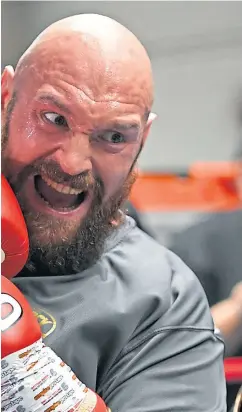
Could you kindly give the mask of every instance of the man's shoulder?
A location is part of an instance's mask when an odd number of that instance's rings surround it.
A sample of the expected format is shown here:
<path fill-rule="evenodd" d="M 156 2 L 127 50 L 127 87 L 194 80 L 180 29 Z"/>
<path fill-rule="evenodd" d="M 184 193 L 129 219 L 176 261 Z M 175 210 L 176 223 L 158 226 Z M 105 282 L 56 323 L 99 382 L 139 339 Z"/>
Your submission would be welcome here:
<path fill-rule="evenodd" d="M 186 266 L 180 258 L 146 234 L 137 228 L 133 228 L 113 249 L 108 252 L 106 259 L 116 282 L 121 285 L 120 292 L 122 289 L 128 299 L 129 305 L 133 302 L 135 307 L 139 312 L 149 314 L 157 328 L 168 327 L 170 326 L 175 328 L 182 324 L 191 327 L 196 324 L 196 327 L 213 328 L 213 324 L 209 310 L 206 296 L 202 287 L 199 281 L 192 271 Z"/>
<path fill-rule="evenodd" d="M 116 268 L 118 272 L 121 271 L 123 276 L 130 277 L 130 281 L 141 281 L 142 278 L 147 279 L 147 283 L 152 284 L 151 280 L 153 281 L 161 282 L 161 278 L 165 279 L 166 277 L 168 280 L 171 273 L 170 268 L 170 264 L 168 258 L 168 250 L 149 235 L 145 233 L 136 226 L 134 226 L 111 248 L 107 252 L 104 256 L 104 259 L 107 259 L 112 262 L 112 268 Z"/>

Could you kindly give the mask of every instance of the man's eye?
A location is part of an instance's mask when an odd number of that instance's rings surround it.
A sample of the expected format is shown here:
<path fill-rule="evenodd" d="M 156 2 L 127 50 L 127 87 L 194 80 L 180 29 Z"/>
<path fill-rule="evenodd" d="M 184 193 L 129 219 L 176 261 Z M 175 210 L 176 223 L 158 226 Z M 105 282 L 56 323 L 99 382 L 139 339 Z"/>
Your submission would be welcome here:
<path fill-rule="evenodd" d="M 66 120 L 65 117 L 59 114 L 52 112 L 46 112 L 48 113 L 44 113 L 43 116 L 47 121 L 57 126 L 62 126 L 67 127 L 68 125 Z"/>
<path fill-rule="evenodd" d="M 125 142 L 125 138 L 122 134 L 118 132 L 108 131 L 103 134 L 102 137 L 105 141 L 116 144 L 120 143 L 124 143 Z"/>

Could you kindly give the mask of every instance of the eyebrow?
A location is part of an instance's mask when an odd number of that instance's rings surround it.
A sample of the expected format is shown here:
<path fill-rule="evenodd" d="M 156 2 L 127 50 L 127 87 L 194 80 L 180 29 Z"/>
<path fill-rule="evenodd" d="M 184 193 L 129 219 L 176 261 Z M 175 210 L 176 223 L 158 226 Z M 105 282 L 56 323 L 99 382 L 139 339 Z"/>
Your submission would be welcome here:
<path fill-rule="evenodd" d="M 56 106 L 57 107 L 62 111 L 66 113 L 70 113 L 70 109 L 64 104 L 59 101 L 56 97 L 50 94 L 41 94 L 41 95 L 37 97 L 37 99 L 38 101 L 49 102 Z"/>
<path fill-rule="evenodd" d="M 70 109 L 64 104 L 59 101 L 56 97 L 51 94 L 42 94 L 37 97 L 37 101 L 49 102 L 57 107 L 62 111 L 69 114 L 71 113 Z M 127 131 L 131 130 L 139 132 L 140 130 L 140 124 L 136 122 L 129 122 L 127 123 L 115 121 L 116 122 L 111 123 L 110 128 L 119 129 L 117 130 L 123 131 Z"/>
<path fill-rule="evenodd" d="M 115 123 L 111 123 L 110 128 L 118 129 L 118 130 L 122 131 L 126 131 L 130 130 L 139 131 L 140 129 L 140 124 L 135 122 L 123 123 L 117 122 L 113 122 Z"/>

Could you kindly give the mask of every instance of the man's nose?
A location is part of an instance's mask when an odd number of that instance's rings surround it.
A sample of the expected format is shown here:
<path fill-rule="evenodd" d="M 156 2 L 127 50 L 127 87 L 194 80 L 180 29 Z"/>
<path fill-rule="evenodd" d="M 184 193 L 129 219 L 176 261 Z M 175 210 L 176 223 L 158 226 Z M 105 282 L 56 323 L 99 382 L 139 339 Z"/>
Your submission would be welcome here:
<path fill-rule="evenodd" d="M 74 136 L 69 139 L 63 143 L 61 147 L 56 151 L 54 155 L 54 159 L 60 166 L 64 172 L 70 175 L 77 175 L 83 172 L 90 171 L 92 169 L 91 154 L 91 149 L 90 145 L 89 136 L 85 135 Z"/>

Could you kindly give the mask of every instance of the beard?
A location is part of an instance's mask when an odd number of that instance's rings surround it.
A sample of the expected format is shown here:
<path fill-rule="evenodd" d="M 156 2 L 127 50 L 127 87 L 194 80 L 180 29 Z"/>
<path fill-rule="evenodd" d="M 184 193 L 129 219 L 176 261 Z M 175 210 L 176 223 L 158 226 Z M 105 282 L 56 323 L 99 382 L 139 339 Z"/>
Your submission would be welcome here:
<path fill-rule="evenodd" d="M 11 161 L 6 154 L 8 138 L 10 115 L 2 129 L 2 172 L 8 180 L 14 192 L 22 210 L 28 230 L 30 246 L 29 260 L 19 276 L 28 276 L 36 273 L 40 276 L 51 275 L 65 275 L 79 273 L 94 265 L 99 259 L 104 251 L 107 238 L 111 236 L 123 222 L 123 215 L 120 209 L 123 203 L 128 197 L 132 186 L 136 179 L 137 175 L 134 169 L 138 155 L 132 165 L 125 181 L 116 193 L 104 202 L 104 184 L 98 176 L 93 176 L 86 172 L 75 176 L 66 175 L 55 162 L 43 160 L 34 163 L 23 168 L 17 176 L 11 176 Z M 64 180 L 66 184 L 78 188 L 84 189 L 91 186 L 94 195 L 91 206 L 86 216 L 81 223 L 71 219 L 67 220 L 34 211 L 29 204 L 28 198 L 22 189 L 28 177 L 37 174 L 46 173 L 50 178 Z"/>

